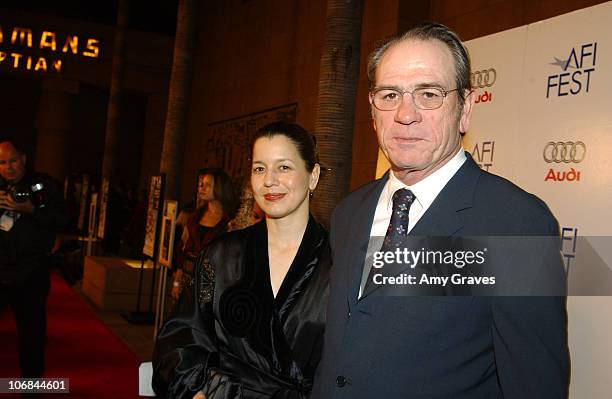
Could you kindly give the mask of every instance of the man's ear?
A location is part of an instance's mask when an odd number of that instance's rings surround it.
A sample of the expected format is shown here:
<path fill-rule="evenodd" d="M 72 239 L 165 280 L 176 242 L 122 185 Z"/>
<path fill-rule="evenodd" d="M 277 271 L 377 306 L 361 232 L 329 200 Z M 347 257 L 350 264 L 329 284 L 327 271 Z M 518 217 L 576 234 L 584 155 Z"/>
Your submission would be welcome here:
<path fill-rule="evenodd" d="M 27 159 L 27 158 L 28 157 L 24 154 L 21 155 L 22 159 L 22 163 L 24 164 L 25 167 Z"/>
<path fill-rule="evenodd" d="M 475 101 L 476 95 L 474 91 L 470 91 L 466 90 L 465 93 L 465 99 L 464 99 L 462 112 L 460 116 L 460 124 L 459 128 L 461 133 L 465 133 L 469 128 L 470 123 L 471 119 L 471 114 Z"/>

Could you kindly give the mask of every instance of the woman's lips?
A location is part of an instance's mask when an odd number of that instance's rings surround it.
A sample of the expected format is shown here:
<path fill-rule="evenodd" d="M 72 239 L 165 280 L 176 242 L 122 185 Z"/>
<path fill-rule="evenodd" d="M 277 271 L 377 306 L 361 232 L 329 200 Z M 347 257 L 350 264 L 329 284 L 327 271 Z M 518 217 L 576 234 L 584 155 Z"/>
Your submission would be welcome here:
<path fill-rule="evenodd" d="M 265 194 L 264 196 L 264 200 L 273 202 L 281 200 L 285 195 L 286 194 L 281 194 L 275 193 L 273 194 Z"/>

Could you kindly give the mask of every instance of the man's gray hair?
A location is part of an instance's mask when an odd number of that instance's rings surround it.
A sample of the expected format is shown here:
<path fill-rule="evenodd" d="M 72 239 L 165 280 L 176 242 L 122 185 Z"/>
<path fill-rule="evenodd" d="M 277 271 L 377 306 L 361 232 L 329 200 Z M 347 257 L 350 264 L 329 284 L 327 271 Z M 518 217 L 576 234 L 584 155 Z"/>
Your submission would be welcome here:
<path fill-rule="evenodd" d="M 371 89 L 375 87 L 375 77 L 377 68 L 385 52 L 392 46 L 403 41 L 414 40 L 428 41 L 431 40 L 438 40 L 446 45 L 450 52 L 454 60 L 455 68 L 455 76 L 457 92 L 461 100 L 459 103 L 462 108 L 466 93 L 472 90 L 471 79 L 470 81 L 471 68 L 469 54 L 467 50 L 456 33 L 444 25 L 438 23 L 426 22 L 415 26 L 404 33 L 390 38 L 385 41 L 374 50 L 368 58 L 367 73 Z"/>

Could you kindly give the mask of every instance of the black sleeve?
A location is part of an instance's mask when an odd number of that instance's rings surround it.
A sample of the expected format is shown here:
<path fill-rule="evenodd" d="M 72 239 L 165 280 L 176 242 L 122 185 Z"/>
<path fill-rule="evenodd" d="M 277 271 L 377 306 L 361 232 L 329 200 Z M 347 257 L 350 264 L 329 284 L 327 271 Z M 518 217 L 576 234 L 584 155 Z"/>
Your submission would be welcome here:
<path fill-rule="evenodd" d="M 493 326 L 492 330 L 495 358 L 501 390 L 505 399 L 532 399 L 540 398 L 563 399 L 568 397 L 570 370 L 567 325 L 566 296 L 534 296 L 494 297 L 492 303 Z M 542 258 L 549 270 L 546 274 L 549 278 L 566 279 L 561 257 L 558 248 L 553 248 L 552 241 L 549 250 L 544 250 Z M 558 237 L 558 223 L 549 213 L 534 219 L 531 230 L 540 235 Z"/>
<path fill-rule="evenodd" d="M 495 359 L 503 397 L 508 399 L 553 398 L 558 399 L 567 398 L 569 381 L 569 352 L 567 342 L 567 318 L 565 297 L 496 297 L 493 304 L 493 336 Z"/>
<path fill-rule="evenodd" d="M 186 398 L 190 399 L 199 391 L 203 389 L 209 378 L 209 369 L 216 361 L 216 341 L 214 329 L 214 318 L 211 307 L 213 277 L 211 277 L 207 254 L 201 253 L 195 264 L 195 277 L 194 294 L 191 301 L 184 306 L 164 324 L 157 336 L 153 357 L 153 389 L 160 398 Z"/>

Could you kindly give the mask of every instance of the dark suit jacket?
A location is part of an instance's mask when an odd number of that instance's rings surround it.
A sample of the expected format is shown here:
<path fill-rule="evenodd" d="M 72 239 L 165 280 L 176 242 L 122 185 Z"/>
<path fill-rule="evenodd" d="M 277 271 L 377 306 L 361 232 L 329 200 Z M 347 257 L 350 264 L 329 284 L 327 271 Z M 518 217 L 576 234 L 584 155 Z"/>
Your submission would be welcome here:
<path fill-rule="evenodd" d="M 566 398 L 568 393 L 569 359 L 565 297 L 541 297 L 429 296 L 405 297 L 380 294 L 381 288 L 357 299 L 364 258 L 377 202 L 387 179 L 387 175 L 357 190 L 338 205 L 332 217 L 331 242 L 333 253 L 333 261 L 323 360 L 319 367 L 312 398 L 389 398 L 446 398 L 450 399 L 503 398 Z M 544 202 L 502 178 L 481 170 L 467 153 L 468 159 L 444 188 L 410 233 L 419 236 L 558 235 L 558 224 Z"/>

